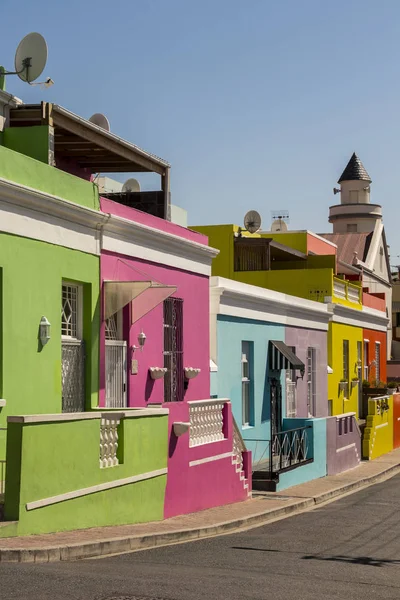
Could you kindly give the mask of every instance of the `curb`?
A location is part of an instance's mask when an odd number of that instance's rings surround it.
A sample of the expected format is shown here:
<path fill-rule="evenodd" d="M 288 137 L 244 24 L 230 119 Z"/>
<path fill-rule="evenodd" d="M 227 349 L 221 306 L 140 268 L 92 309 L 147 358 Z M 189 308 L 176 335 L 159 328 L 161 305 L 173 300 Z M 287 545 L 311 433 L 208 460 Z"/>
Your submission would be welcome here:
<path fill-rule="evenodd" d="M 66 561 L 106 556 L 159 547 L 201 539 L 247 529 L 266 524 L 271 521 L 295 515 L 306 510 L 388 479 L 400 473 L 400 463 L 390 467 L 382 472 L 342 486 L 314 497 L 305 498 L 289 505 L 238 519 L 198 528 L 186 529 L 172 532 L 107 539 L 92 542 L 42 548 L 20 549 L 0 549 L 0 562 L 35 563 Z"/>

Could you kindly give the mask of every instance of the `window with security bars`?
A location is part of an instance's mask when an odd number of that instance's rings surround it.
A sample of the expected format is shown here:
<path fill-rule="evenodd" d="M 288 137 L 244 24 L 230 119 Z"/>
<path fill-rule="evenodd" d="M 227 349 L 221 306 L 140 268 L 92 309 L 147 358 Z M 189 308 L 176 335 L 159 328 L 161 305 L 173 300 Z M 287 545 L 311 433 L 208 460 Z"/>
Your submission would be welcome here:
<path fill-rule="evenodd" d="M 343 340 L 343 380 L 349 381 L 349 340 Z"/>
<path fill-rule="evenodd" d="M 79 299 L 79 286 L 70 284 L 62 284 L 62 307 L 61 322 L 62 336 L 78 339 L 79 335 L 78 307 Z"/>
<path fill-rule="evenodd" d="M 251 343 L 246 341 L 242 341 L 241 367 L 242 383 L 242 426 L 249 426 L 251 419 L 251 375 L 252 369 L 251 360 Z"/>
<path fill-rule="evenodd" d="M 307 385 L 308 407 L 309 413 L 314 416 L 316 416 L 316 381 L 317 377 L 316 366 L 316 349 L 309 347 L 307 353 Z"/>
<path fill-rule="evenodd" d="M 286 418 L 295 418 L 297 415 L 296 390 L 296 383 L 297 379 L 296 375 L 296 371 L 292 369 L 288 369 L 286 372 Z M 296 347 L 292 346 L 289 346 L 290 350 L 296 355 Z"/>
<path fill-rule="evenodd" d="M 364 380 L 368 381 L 369 379 L 369 342 L 368 340 L 364 340 L 364 349 L 363 353 L 364 357 L 363 360 L 364 376 Z"/>
<path fill-rule="evenodd" d="M 376 362 L 375 371 L 376 383 L 379 384 L 380 380 L 380 343 L 376 342 L 378 343 L 375 343 L 375 364 Z"/>
<path fill-rule="evenodd" d="M 163 304 L 163 322 L 164 344 L 164 366 L 167 370 L 164 379 L 164 402 L 182 401 L 184 394 L 184 377 L 183 354 L 183 300 L 179 298 L 167 298 Z"/>

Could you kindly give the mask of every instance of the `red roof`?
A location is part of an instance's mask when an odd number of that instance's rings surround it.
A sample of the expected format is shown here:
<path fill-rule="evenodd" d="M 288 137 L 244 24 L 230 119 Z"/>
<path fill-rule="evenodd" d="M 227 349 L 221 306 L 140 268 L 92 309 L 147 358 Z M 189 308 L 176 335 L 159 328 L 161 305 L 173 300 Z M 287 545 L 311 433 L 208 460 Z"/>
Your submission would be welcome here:
<path fill-rule="evenodd" d="M 321 236 L 337 245 L 337 257 L 338 261 L 351 265 L 353 264 L 354 256 L 355 252 L 357 252 L 357 258 L 362 261 L 365 261 L 368 253 L 372 233 L 353 233 L 349 233 L 321 234 Z"/>

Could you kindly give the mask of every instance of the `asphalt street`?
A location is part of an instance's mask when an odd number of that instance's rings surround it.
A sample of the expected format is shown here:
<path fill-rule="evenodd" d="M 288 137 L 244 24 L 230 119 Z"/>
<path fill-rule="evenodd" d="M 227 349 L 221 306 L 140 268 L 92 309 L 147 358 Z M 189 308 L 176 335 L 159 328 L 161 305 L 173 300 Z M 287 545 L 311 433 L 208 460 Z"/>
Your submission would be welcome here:
<path fill-rule="evenodd" d="M 280 600 L 361 600 L 400 599 L 400 475 L 387 481 L 317 509 L 261 527 L 244 532 L 210 539 L 101 559 L 43 564 L 0 564 L 0 599 L 91 600 L 198 600 L 202 599 L 217 600 L 267 599 Z"/>

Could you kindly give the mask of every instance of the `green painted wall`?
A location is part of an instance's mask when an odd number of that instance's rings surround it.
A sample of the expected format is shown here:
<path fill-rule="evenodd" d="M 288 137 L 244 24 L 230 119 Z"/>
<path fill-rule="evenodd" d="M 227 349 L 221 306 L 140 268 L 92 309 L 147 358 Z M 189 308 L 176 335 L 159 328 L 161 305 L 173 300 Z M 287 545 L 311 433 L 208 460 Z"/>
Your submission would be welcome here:
<path fill-rule="evenodd" d="M 99 210 L 99 199 L 98 188 L 93 183 L 89 182 L 51 166 L 0 145 L 0 177 L 62 198 L 80 205 Z"/>
<path fill-rule="evenodd" d="M 0 281 L 1 285 L 0 322 L 0 397 L 6 399 L 7 406 L 0 410 L 0 427 L 6 426 L 6 417 L 10 415 L 61 412 L 61 296 L 63 279 L 83 284 L 84 305 L 83 310 L 83 336 L 86 347 L 86 405 L 88 409 L 98 404 L 99 323 L 99 257 L 25 238 L 0 233 Z M 42 348 L 38 340 L 39 323 L 42 316 L 46 316 L 51 324 L 51 340 Z M 0 459 L 4 457 L 4 443 L 0 448 Z"/>
<path fill-rule="evenodd" d="M 49 162 L 49 126 L 34 126 L 32 127 L 21 127 L 5 128 L 4 132 L 3 143 L 6 148 L 18 152 L 42 162 L 47 165 Z"/>
<path fill-rule="evenodd" d="M 8 454 L 11 464 L 8 472 L 5 495 L 5 512 L 7 520 L 18 520 L 18 535 L 130 523 L 158 520 L 163 518 L 166 475 L 100 492 L 29 511 L 25 507 L 26 503 L 64 493 L 167 467 L 168 443 L 168 414 L 123 419 L 119 427 L 121 431 L 118 451 L 122 465 L 101 469 L 99 463 L 100 419 L 30 424 L 10 423 L 8 435 Z"/>

